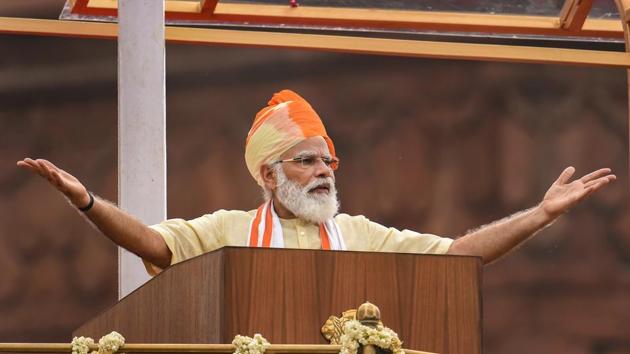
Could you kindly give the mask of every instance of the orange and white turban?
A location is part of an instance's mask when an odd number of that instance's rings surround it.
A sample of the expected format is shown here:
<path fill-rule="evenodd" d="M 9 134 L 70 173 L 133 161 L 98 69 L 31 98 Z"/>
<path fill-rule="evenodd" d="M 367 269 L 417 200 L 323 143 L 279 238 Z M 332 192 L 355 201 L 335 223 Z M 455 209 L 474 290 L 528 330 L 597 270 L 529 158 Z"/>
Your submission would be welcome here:
<path fill-rule="evenodd" d="M 328 136 L 320 118 L 307 101 L 291 90 L 283 90 L 274 94 L 267 106 L 258 112 L 246 140 L 245 159 L 249 171 L 259 185 L 264 186 L 260 171 L 261 166 L 278 160 L 283 153 L 307 138 L 320 136 L 325 139 L 331 156 L 336 156 L 333 142 Z"/>

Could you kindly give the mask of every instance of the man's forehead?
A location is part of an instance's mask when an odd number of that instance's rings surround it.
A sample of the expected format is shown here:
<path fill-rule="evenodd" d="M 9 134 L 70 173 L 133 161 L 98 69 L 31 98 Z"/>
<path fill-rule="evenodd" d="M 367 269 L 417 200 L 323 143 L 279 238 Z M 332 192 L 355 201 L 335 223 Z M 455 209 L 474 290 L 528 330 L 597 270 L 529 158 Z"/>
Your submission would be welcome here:
<path fill-rule="evenodd" d="M 308 138 L 301 142 L 297 144 L 282 154 L 282 158 L 288 158 L 293 157 L 298 154 L 302 155 L 311 153 L 313 154 L 326 156 L 330 154 L 328 147 L 325 140 L 321 136 Z"/>

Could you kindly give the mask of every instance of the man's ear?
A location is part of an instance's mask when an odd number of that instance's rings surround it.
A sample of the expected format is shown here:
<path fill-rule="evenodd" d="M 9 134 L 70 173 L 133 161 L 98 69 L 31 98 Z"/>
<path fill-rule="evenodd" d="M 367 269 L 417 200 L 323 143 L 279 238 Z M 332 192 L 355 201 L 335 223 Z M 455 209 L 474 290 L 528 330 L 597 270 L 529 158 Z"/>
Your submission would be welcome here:
<path fill-rule="evenodd" d="M 264 185 L 267 189 L 272 191 L 275 190 L 276 184 L 276 178 L 275 173 L 272 167 L 271 167 L 267 164 L 265 164 L 261 166 L 260 170 L 260 174 L 262 178 Z"/>

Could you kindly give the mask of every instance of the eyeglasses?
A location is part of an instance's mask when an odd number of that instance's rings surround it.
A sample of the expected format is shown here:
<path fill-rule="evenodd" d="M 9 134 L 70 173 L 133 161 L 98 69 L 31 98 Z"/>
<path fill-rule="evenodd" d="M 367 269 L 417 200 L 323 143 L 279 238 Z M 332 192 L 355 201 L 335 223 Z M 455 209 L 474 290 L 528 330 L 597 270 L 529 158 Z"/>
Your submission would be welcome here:
<path fill-rule="evenodd" d="M 275 161 L 273 164 L 289 162 L 299 163 L 302 168 L 310 168 L 316 165 L 320 159 L 328 168 L 334 171 L 338 169 L 340 161 L 337 157 L 320 156 L 312 155 L 307 156 L 300 156 L 289 159 Z"/>

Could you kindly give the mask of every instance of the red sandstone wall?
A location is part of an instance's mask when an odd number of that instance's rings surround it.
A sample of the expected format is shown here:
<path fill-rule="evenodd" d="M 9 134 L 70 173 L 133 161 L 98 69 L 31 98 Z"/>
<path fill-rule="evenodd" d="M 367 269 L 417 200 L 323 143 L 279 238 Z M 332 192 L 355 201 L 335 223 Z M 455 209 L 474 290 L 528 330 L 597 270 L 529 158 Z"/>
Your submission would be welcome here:
<path fill-rule="evenodd" d="M 630 206 L 628 202 L 628 129 L 624 70 L 487 63 L 437 61 L 280 51 L 233 49 L 171 45 L 167 48 L 167 89 L 169 216 L 190 218 L 220 208 L 255 208 L 260 195 L 242 160 L 244 139 L 253 115 L 276 89 L 292 88 L 306 96 L 322 116 L 343 160 L 337 178 L 344 212 L 362 214 L 384 224 L 451 236 L 536 204 L 565 165 L 575 165 L 579 174 L 606 165 L 618 172 L 618 182 L 573 211 L 509 257 L 484 269 L 484 345 L 486 353 L 630 353 Z M 95 231 L 41 180 L 15 168 L 15 161 L 26 156 L 49 158 L 76 174 L 97 194 L 116 200 L 116 53 L 115 42 L 0 36 L 2 79 L 0 83 L 0 296 L 0 341 L 68 341 L 72 329 L 115 301 L 115 248 Z"/>

